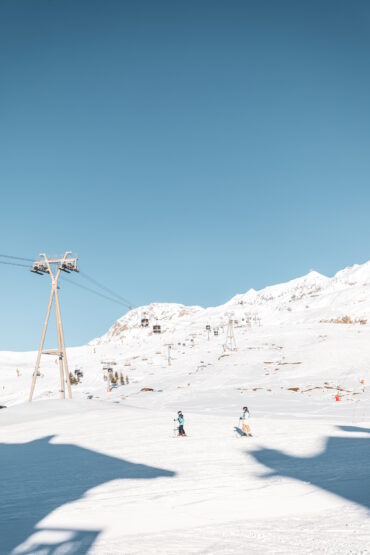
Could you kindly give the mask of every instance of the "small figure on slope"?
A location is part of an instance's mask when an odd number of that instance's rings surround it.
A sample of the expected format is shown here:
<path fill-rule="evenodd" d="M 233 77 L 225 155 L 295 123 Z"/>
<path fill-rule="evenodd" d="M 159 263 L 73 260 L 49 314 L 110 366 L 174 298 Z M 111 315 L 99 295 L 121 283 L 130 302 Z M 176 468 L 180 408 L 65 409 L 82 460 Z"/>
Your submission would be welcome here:
<path fill-rule="evenodd" d="M 242 424 L 242 428 L 243 436 L 248 436 L 252 437 L 251 430 L 249 424 L 249 420 L 250 414 L 247 406 L 243 407 L 243 413 L 239 420 Z"/>
<path fill-rule="evenodd" d="M 182 411 L 178 411 L 178 418 L 174 420 L 177 420 L 179 424 L 178 429 L 178 436 L 186 436 L 186 434 L 184 428 L 184 417 L 182 413 Z"/>

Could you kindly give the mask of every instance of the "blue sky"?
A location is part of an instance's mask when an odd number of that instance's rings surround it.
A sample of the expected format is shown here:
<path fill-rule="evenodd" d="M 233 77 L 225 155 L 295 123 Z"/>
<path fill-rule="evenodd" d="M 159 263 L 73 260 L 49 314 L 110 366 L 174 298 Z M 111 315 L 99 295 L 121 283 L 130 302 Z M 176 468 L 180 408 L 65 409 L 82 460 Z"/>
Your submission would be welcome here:
<path fill-rule="evenodd" d="M 348 264 L 369 260 L 370 80 L 370 4 L 366 1 L 219 1 L 3 0 L 0 4 L 0 115 L 1 253 L 32 258 L 40 252 L 60 253 L 69 248 L 79 255 L 81 270 L 139 305 L 162 301 L 207 305 L 218 305 L 237 293 L 293 278 L 314 269 L 329 275 Z M 48 277 L 33 276 L 27 269 L 0 265 L 0 349 L 37 349 L 49 292 Z M 125 311 L 122 307 L 65 283 L 60 290 L 67 344 L 79 345 L 102 333 Z M 72 278 L 89 286 L 79 275 Z M 47 338 L 52 345 L 56 335 Z"/>

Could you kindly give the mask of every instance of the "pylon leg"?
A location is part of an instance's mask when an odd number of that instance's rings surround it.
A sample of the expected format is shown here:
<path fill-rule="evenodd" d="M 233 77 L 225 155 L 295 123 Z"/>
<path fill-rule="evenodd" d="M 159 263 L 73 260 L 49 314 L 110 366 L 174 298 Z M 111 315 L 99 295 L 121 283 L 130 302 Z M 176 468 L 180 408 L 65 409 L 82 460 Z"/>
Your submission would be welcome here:
<path fill-rule="evenodd" d="M 46 316 L 43 329 L 40 345 L 34 372 L 33 375 L 30 393 L 29 402 L 32 402 L 32 399 L 36 383 L 37 375 L 39 369 L 41 356 L 45 338 L 48 322 L 50 315 L 51 309 L 54 293 L 54 289 L 52 288 L 49 300 Z"/>
<path fill-rule="evenodd" d="M 63 360 L 65 376 L 66 384 L 67 382 L 68 395 L 71 400 L 72 394 L 67 357 L 66 352 L 64 338 L 64 334 L 62 321 L 59 301 L 58 292 L 56 291 L 55 295 L 56 311 L 58 316 L 60 337 L 61 348 L 63 355 Z"/>
<path fill-rule="evenodd" d="M 60 377 L 60 398 L 65 400 L 64 372 L 63 363 L 63 354 L 62 349 L 60 329 L 59 322 L 59 317 L 57 307 L 57 291 L 55 294 L 56 315 L 57 333 L 58 349 L 59 355 L 58 353 L 58 358 Z"/>

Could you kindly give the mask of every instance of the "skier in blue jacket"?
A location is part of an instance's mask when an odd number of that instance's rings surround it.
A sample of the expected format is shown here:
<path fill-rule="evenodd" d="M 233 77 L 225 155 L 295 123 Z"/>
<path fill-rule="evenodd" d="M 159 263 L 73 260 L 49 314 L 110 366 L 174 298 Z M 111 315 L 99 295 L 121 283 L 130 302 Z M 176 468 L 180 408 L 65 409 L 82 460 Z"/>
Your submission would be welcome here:
<path fill-rule="evenodd" d="M 181 436 L 186 436 L 186 434 L 184 428 L 184 417 L 182 413 L 182 411 L 178 411 L 178 416 L 177 420 L 179 424 L 178 431 L 178 435 Z"/>

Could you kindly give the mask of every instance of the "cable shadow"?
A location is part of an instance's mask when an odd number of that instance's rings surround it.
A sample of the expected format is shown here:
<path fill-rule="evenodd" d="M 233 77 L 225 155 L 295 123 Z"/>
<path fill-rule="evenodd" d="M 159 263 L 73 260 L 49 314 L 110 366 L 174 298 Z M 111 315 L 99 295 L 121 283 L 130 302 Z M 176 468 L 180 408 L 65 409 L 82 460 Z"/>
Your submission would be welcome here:
<path fill-rule="evenodd" d="M 7 555 L 18 546 L 23 543 L 33 534 L 39 530 L 35 525 L 60 506 L 78 500 L 89 490 L 111 480 L 126 479 L 152 479 L 160 477 L 174 477 L 175 473 L 164 469 L 133 463 L 70 444 L 55 444 L 50 442 L 54 436 L 50 436 L 20 444 L 10 444 L 0 443 L 0 554 Z M 72 530 L 69 535 L 74 534 L 74 539 L 68 538 L 66 546 L 69 550 L 60 552 L 86 554 L 101 531 Z M 55 542 L 49 545 L 42 545 L 42 554 L 49 554 L 56 548 Z M 73 546 L 79 546 L 76 551 Z"/>
<path fill-rule="evenodd" d="M 369 509 L 370 505 L 370 475 L 369 471 L 370 449 L 370 438 L 352 437 L 329 437 L 324 450 L 317 455 L 310 457 L 295 457 L 273 449 L 262 449 L 249 452 L 258 462 L 272 470 L 265 477 L 280 476 L 311 483 L 322 489 Z M 366 429 L 346 426 L 340 428 L 346 431 L 370 431 Z"/>

